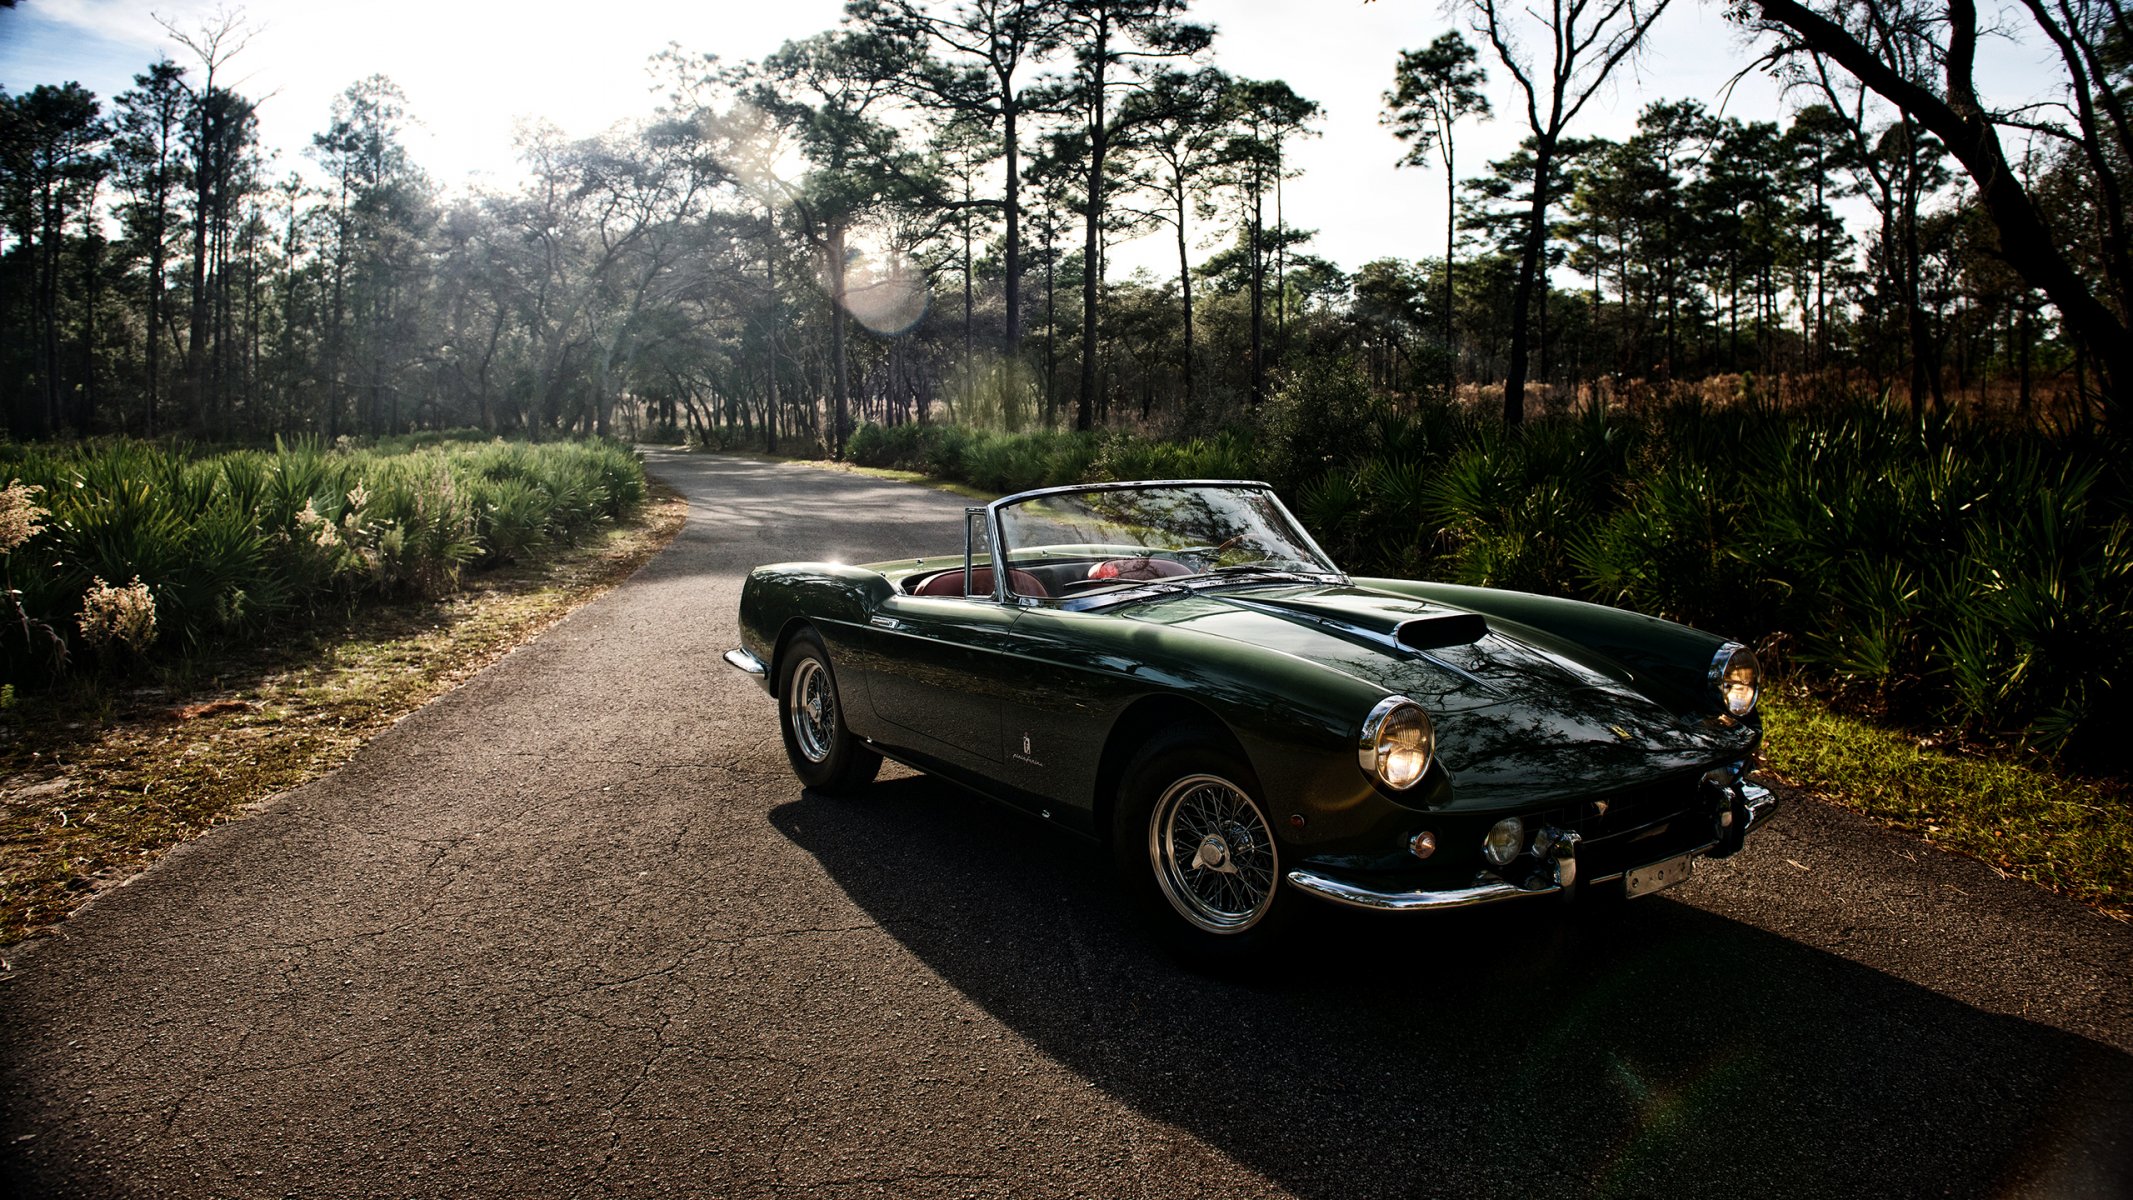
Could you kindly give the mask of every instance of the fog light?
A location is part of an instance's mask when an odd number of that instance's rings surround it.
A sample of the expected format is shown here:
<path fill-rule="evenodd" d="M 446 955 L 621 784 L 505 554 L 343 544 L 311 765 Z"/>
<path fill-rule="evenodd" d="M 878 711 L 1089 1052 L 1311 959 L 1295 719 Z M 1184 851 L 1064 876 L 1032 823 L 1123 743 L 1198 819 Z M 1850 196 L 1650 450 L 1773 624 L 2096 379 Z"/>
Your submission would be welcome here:
<path fill-rule="evenodd" d="M 1437 847 L 1436 839 L 1432 831 L 1423 831 L 1414 835 L 1409 842 L 1411 852 L 1417 859 L 1427 859 L 1432 855 Z"/>
<path fill-rule="evenodd" d="M 1733 783 L 1733 777 L 1732 772 L 1724 768 L 1716 768 L 1706 773 L 1702 778 L 1703 783 L 1723 791 L 1729 791 Z"/>
<path fill-rule="evenodd" d="M 1489 831 L 1484 841 L 1483 855 L 1488 862 L 1498 867 L 1507 865 L 1519 855 L 1524 842 L 1523 824 L 1519 818 L 1511 817 L 1497 822 Z"/>

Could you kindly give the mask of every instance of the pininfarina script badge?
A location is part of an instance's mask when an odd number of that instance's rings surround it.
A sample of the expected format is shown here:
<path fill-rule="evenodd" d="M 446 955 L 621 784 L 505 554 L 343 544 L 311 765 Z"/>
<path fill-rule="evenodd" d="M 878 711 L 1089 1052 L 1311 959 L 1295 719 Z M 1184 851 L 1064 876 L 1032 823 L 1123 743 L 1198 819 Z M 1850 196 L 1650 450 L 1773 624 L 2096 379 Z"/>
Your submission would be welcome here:
<path fill-rule="evenodd" d="M 1032 738 L 1026 731 L 1021 737 L 1021 752 L 1011 756 L 1016 760 L 1031 766 L 1040 768 L 1044 765 L 1032 757 Z"/>

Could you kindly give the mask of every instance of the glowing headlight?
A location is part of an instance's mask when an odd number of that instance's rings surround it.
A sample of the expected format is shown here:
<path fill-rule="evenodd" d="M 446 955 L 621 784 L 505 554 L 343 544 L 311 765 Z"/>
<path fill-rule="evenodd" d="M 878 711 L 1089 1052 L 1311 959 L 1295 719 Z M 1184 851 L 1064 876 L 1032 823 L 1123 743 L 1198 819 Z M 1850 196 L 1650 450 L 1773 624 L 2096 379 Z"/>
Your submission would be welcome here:
<path fill-rule="evenodd" d="M 1390 788 L 1403 791 L 1418 782 L 1426 772 L 1434 752 L 1434 729 L 1426 711 L 1405 697 L 1393 696 L 1382 701 L 1371 711 L 1362 728 L 1358 746 L 1359 761 L 1366 773 Z"/>
<path fill-rule="evenodd" d="M 1520 854 L 1524 841 L 1524 831 L 1521 819 L 1514 817 L 1503 819 L 1492 826 L 1485 838 L 1483 846 L 1483 856 L 1491 864 L 1499 867 L 1507 865 Z"/>
<path fill-rule="evenodd" d="M 1709 676 L 1722 711 L 1733 717 L 1744 717 L 1754 711 L 1759 697 L 1761 674 L 1759 663 L 1753 651 L 1736 643 L 1728 643 L 1719 649 L 1712 662 Z"/>

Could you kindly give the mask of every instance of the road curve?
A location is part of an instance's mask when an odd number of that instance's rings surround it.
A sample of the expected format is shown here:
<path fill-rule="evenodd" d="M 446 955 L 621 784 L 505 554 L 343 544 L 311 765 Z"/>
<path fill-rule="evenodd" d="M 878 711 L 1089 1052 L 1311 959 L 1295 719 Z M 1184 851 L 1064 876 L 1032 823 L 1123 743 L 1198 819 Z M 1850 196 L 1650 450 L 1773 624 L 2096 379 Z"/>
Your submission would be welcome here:
<path fill-rule="evenodd" d="M 348 767 L 182 849 L 79 914 L 0 977 L 0 1192 L 39 1196 L 1297 1196 L 1329 1200 L 1381 1196 L 2133 1196 L 2133 930 L 1827 806 L 1794 802 L 1746 853 L 1605 923 L 1569 922 L 1551 905 L 1416 921 L 1321 913 L 1281 977 L 1249 986 L 1185 973 L 1136 935 L 1091 850 L 970 795 L 910 775 L 843 802 L 802 793 L 783 762 L 770 701 L 724 664 L 741 574 L 763 560 L 893 557 L 959 547 L 955 498 L 857 476 L 713 457 L 653 454 L 652 469 L 690 496 L 689 525 L 641 574 L 375 740 Z"/>

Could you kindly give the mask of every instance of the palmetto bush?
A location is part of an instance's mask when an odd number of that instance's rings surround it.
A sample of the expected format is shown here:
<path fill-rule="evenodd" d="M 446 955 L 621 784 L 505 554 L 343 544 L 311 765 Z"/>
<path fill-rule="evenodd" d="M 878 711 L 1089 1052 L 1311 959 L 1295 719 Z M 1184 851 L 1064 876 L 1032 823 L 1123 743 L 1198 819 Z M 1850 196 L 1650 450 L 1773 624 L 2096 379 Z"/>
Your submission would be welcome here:
<path fill-rule="evenodd" d="M 1796 665 L 1905 723 L 1942 724 L 2088 759 L 2126 714 L 2133 660 L 2133 537 L 2124 459 L 2102 440 L 1938 419 L 1920 421 L 1870 405 L 1808 411 L 1674 407 L 1638 421 L 1587 416 L 1540 423 L 1517 435 L 1485 427 L 1441 460 L 1423 533 L 1436 529 L 1439 551 L 1375 558 L 1371 566 L 1415 565 L 1439 576 L 1565 594 L 1629 607 L 1785 647 Z M 1363 479 L 1391 477 L 1386 466 L 1365 464 Z"/>
<path fill-rule="evenodd" d="M 253 629 L 324 603 L 362 595 L 433 595 L 456 588 L 466 567 L 517 559 L 633 511 L 646 493 L 642 466 L 630 450 L 612 443 L 513 444 L 432 438 L 420 443 L 334 451 L 310 443 L 205 455 L 142 442 L 114 441 L 63 447 L 0 446 L 0 479 L 33 488 L 42 528 L 1 555 L 13 604 L 0 607 L 0 660 L 10 681 L 36 678 L 63 664 L 81 640 L 84 598 L 137 578 L 152 600 L 157 649 L 182 653 L 212 638 Z"/>

